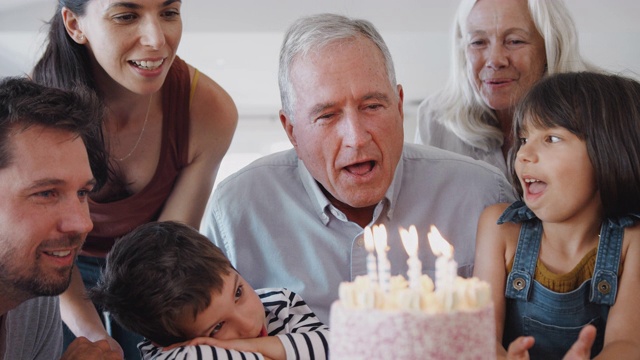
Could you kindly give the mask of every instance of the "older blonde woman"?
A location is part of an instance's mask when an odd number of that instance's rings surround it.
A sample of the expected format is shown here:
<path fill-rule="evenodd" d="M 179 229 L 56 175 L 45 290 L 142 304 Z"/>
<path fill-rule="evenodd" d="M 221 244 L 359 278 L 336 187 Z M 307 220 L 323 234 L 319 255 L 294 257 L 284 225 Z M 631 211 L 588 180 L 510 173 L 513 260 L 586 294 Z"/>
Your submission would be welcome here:
<path fill-rule="evenodd" d="M 526 0 L 463 0 L 460 4 L 454 21 L 451 72 L 448 82 L 442 91 L 423 101 L 419 107 L 416 142 L 434 146 L 482 160 L 497 167 L 507 175 L 506 156 L 512 140 L 510 136 L 515 105 L 530 88 L 545 75 L 564 72 L 596 69 L 584 61 L 579 52 L 577 34 L 572 18 L 562 1 Z"/>

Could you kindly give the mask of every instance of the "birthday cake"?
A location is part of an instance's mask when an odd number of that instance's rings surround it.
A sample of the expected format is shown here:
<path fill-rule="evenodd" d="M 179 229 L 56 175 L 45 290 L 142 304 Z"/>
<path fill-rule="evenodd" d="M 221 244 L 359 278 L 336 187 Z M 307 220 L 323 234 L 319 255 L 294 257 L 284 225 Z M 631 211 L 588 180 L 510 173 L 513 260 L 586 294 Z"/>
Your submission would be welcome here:
<path fill-rule="evenodd" d="M 357 277 L 354 282 L 341 283 L 339 291 L 340 299 L 332 304 L 330 318 L 331 333 L 330 340 L 331 360 L 347 359 L 351 360 L 390 359 L 402 360 L 425 359 L 463 359 L 496 359 L 496 347 L 494 310 L 488 284 L 475 278 L 468 279 L 456 278 L 446 292 L 435 290 L 433 282 L 427 275 L 420 275 L 418 285 L 409 286 L 403 276 L 391 277 L 387 289 L 383 290 L 367 276 Z"/>

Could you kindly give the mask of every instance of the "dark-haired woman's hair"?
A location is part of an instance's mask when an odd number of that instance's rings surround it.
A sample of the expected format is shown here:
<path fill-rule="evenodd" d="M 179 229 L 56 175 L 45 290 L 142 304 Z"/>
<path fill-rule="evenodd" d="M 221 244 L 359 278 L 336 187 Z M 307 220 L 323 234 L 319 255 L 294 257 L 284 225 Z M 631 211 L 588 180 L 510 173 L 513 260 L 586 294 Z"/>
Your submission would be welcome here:
<path fill-rule="evenodd" d="M 38 83 L 48 86 L 70 90 L 78 86 L 84 86 L 96 90 L 90 67 L 90 59 L 86 47 L 75 42 L 66 31 L 61 12 L 64 6 L 79 16 L 84 15 L 89 0 L 59 0 L 55 14 L 48 23 L 49 29 L 46 46 L 42 56 L 33 69 L 32 78 Z"/>
<path fill-rule="evenodd" d="M 58 0 L 56 12 L 48 23 L 49 28 L 45 50 L 42 56 L 34 67 L 31 76 L 35 82 L 49 87 L 75 91 L 77 89 L 94 92 L 97 100 L 104 107 L 92 74 L 90 56 L 86 47 L 75 42 L 66 31 L 62 16 L 63 7 L 67 8 L 78 16 L 83 16 L 86 11 L 86 7 L 90 0 Z M 88 148 L 97 147 L 106 148 L 101 125 L 93 134 L 91 138 L 86 139 L 85 143 Z M 107 179 L 119 184 L 121 181 L 111 163 L 107 161 L 106 165 Z M 101 168 L 102 164 L 95 163 L 98 159 L 90 159 L 92 168 Z M 106 160 L 110 159 L 107 152 Z"/>

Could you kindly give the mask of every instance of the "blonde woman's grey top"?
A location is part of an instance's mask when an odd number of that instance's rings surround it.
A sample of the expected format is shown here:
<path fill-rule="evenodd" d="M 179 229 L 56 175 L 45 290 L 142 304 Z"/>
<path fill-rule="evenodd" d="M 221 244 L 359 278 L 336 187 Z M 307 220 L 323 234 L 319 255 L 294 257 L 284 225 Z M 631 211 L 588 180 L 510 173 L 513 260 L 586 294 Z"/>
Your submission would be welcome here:
<path fill-rule="evenodd" d="M 417 126 L 415 143 L 433 146 L 477 159 L 485 162 L 496 167 L 508 178 L 510 177 L 507 171 L 507 165 L 500 146 L 496 146 L 487 151 L 471 145 L 460 138 L 443 123 L 440 115 L 435 111 L 430 101 L 433 98 L 428 98 L 421 103 L 418 109 L 417 122 Z"/>

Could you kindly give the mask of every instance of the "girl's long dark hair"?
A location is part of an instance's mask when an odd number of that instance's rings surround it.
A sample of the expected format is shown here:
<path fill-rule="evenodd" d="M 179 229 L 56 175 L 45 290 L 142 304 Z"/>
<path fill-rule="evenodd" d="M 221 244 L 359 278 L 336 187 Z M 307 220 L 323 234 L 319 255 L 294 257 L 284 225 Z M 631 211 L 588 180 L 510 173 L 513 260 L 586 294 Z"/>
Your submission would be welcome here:
<path fill-rule="evenodd" d="M 513 136 L 518 139 L 524 124 L 546 128 L 555 127 L 563 127 L 585 141 L 589 158 L 593 166 L 605 217 L 617 217 L 632 213 L 640 213 L 640 83 L 632 79 L 620 76 L 586 72 L 577 72 L 552 75 L 538 82 L 529 92 L 517 107 L 514 117 Z M 513 183 L 519 193 L 523 193 L 514 168 L 517 152 L 521 144 L 517 140 L 509 153 L 509 164 Z"/>

